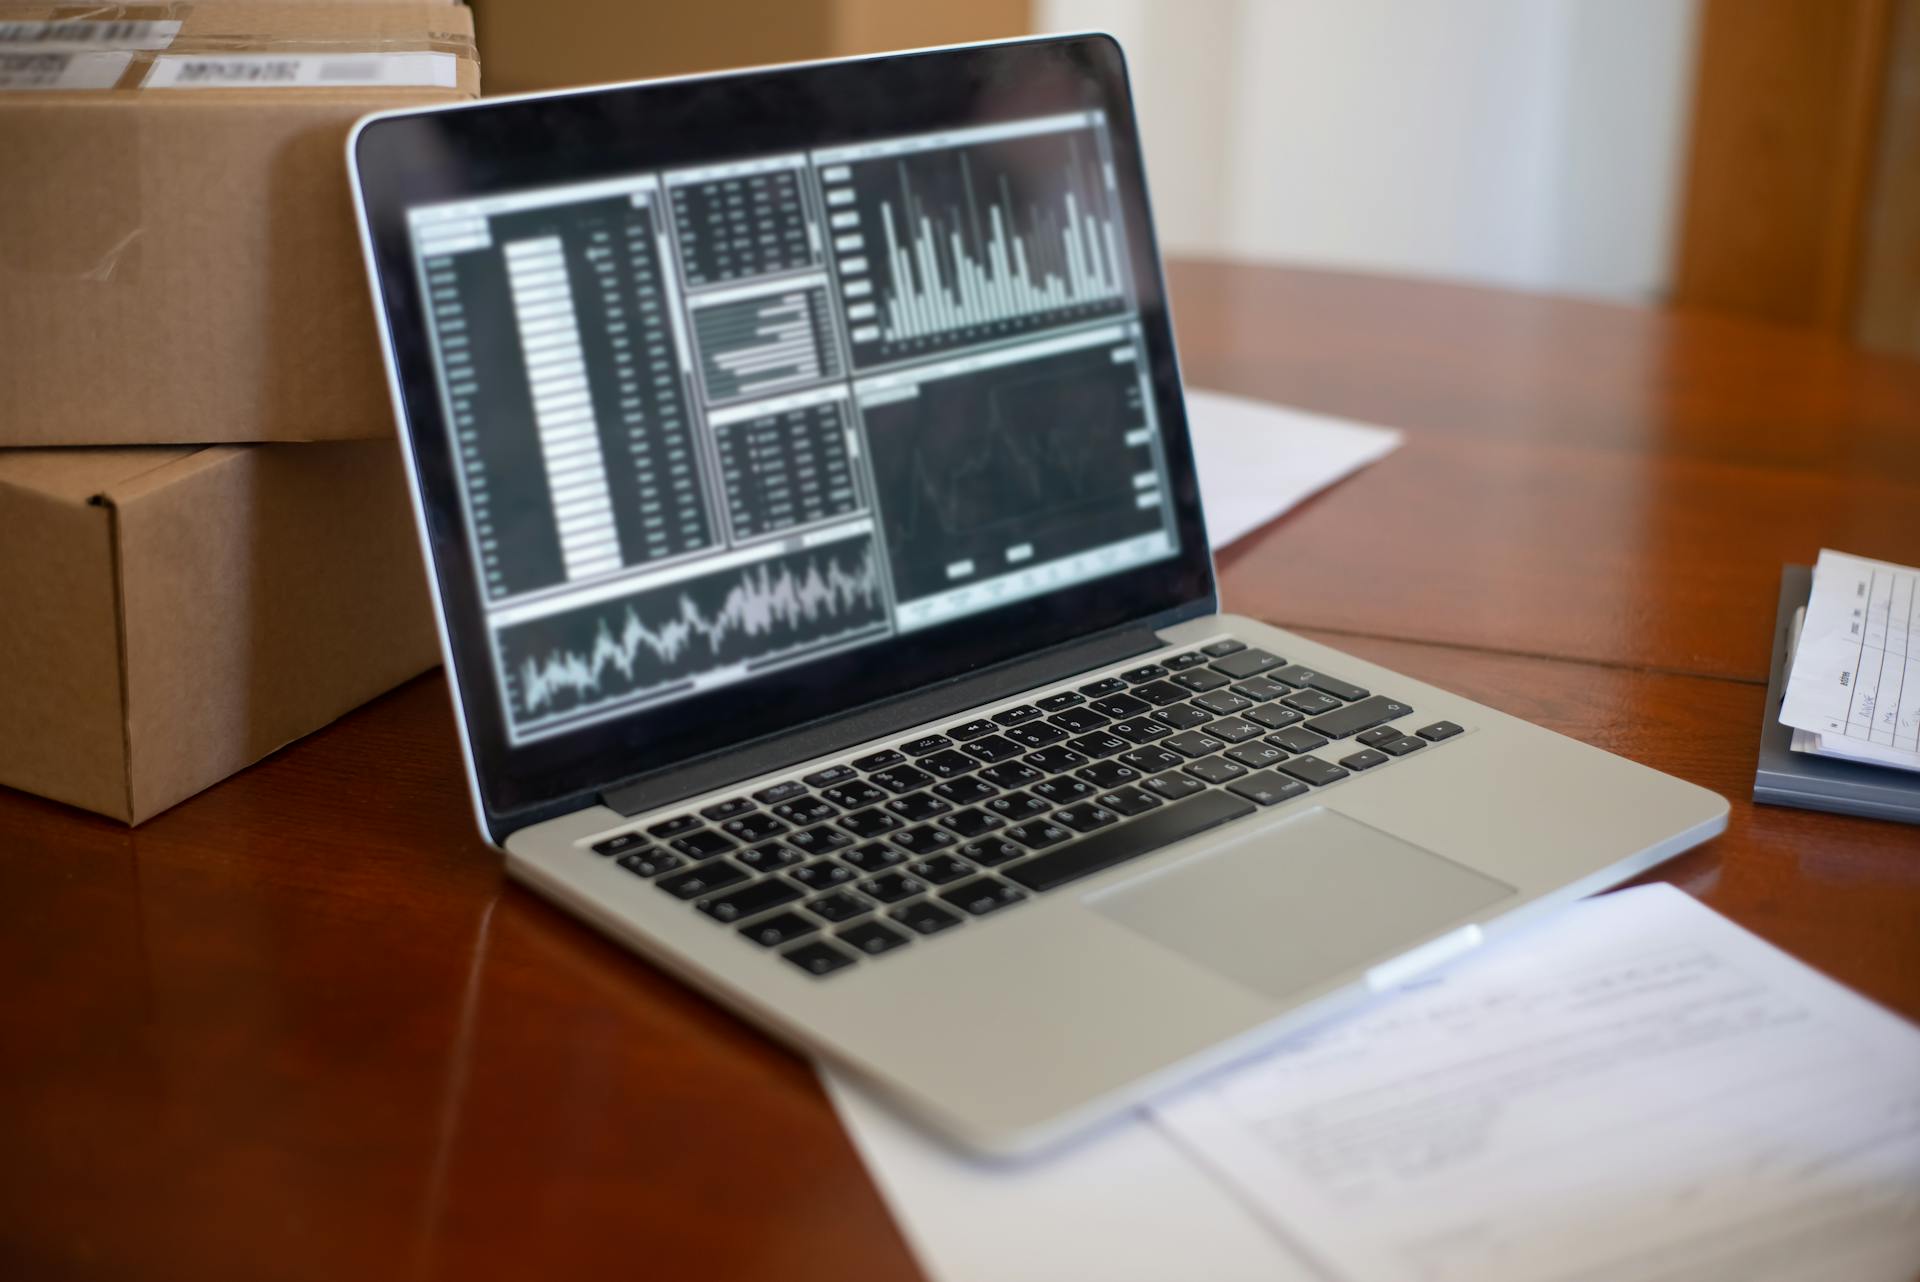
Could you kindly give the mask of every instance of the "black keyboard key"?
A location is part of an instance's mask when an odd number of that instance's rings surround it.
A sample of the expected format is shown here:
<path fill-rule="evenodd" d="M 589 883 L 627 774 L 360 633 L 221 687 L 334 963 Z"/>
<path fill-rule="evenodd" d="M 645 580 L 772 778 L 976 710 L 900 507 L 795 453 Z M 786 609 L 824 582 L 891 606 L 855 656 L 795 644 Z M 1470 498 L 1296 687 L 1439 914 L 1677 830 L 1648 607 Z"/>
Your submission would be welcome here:
<path fill-rule="evenodd" d="M 1156 681 L 1135 688 L 1129 692 L 1130 696 L 1143 700 L 1157 708 L 1181 702 L 1191 696 L 1191 692 L 1166 681 Z"/>
<path fill-rule="evenodd" d="M 1201 648 L 1201 653 L 1212 658 L 1218 658 L 1233 654 L 1246 648 L 1245 644 L 1235 639 L 1228 638 L 1209 644 Z"/>
<path fill-rule="evenodd" d="M 964 747 L 964 752 L 978 761 L 991 764 L 1017 756 L 1026 749 L 1006 736 L 995 734 L 967 743 Z M 1030 726 L 1021 729 L 1035 728 Z"/>
<path fill-rule="evenodd" d="M 793 869 L 787 873 L 788 878 L 808 889 L 816 892 L 835 888 L 853 880 L 855 875 L 852 869 L 837 861 L 822 859 Z"/>
<path fill-rule="evenodd" d="M 1265 677 L 1255 677 L 1248 680 L 1234 684 L 1231 688 L 1234 692 L 1255 702 L 1266 702 L 1289 693 L 1290 687 Z"/>
<path fill-rule="evenodd" d="M 1122 672 L 1119 677 L 1130 685 L 1137 685 L 1163 677 L 1167 674 L 1167 669 L 1159 664 L 1147 664 Z"/>
<path fill-rule="evenodd" d="M 1463 727 L 1449 721 L 1443 720 L 1417 730 L 1416 734 L 1423 739 L 1435 742 L 1463 733 Z"/>
<path fill-rule="evenodd" d="M 816 788 L 826 788 L 844 783 L 855 778 L 856 774 L 852 767 L 847 765 L 833 765 L 803 776 L 803 782 Z"/>
<path fill-rule="evenodd" d="M 751 811 L 754 805 L 753 801 L 746 797 L 736 797 L 701 808 L 700 814 L 707 819 L 713 821 L 723 821 Z"/>
<path fill-rule="evenodd" d="M 869 911 L 872 907 L 871 903 L 849 892 L 837 891 L 811 899 L 805 906 L 808 911 L 828 922 L 837 924 L 851 920 Z"/>
<path fill-rule="evenodd" d="M 1152 704 L 1127 694 L 1117 694 L 1097 700 L 1091 705 L 1094 710 L 1109 718 L 1119 719 L 1133 716 L 1150 711 Z"/>
<path fill-rule="evenodd" d="M 1131 743 L 1147 743 L 1171 733 L 1171 728 L 1149 718 L 1134 718 L 1116 722 L 1106 727 L 1106 732 L 1124 739 Z"/>
<path fill-rule="evenodd" d="M 788 825 L 770 815 L 754 812 L 728 821 L 721 826 L 727 834 L 744 843 L 756 843 L 788 831 Z"/>
<path fill-rule="evenodd" d="M 993 715 L 992 720 L 1004 727 L 1015 726 L 1042 717 L 1041 710 L 1031 705 L 1019 705 Z"/>
<path fill-rule="evenodd" d="M 1281 666 L 1285 661 L 1263 649 L 1251 648 L 1238 651 L 1231 655 L 1216 660 L 1210 667 L 1238 681 Z"/>
<path fill-rule="evenodd" d="M 994 732 L 997 728 L 993 722 L 983 719 L 975 719 L 947 729 L 947 734 L 952 738 L 959 741 L 968 741 Z"/>
<path fill-rule="evenodd" d="M 868 921 L 841 930 L 836 934 L 839 940 L 866 956 L 877 956 L 909 943 L 909 936 L 877 921 Z"/>
<path fill-rule="evenodd" d="M 1209 668 L 1196 668 L 1174 674 L 1170 680 L 1194 693 L 1204 693 L 1230 685 L 1230 678 Z"/>
<path fill-rule="evenodd" d="M 1199 781 L 1183 774 L 1167 772 L 1148 779 L 1143 783 L 1144 787 L 1169 800 L 1179 800 L 1205 789 L 1205 785 Z"/>
<path fill-rule="evenodd" d="M 1121 755 L 1119 761 L 1145 774 L 1153 774 L 1177 767 L 1183 762 L 1184 758 L 1159 746 L 1143 747 Z"/>
<path fill-rule="evenodd" d="M 909 823 L 919 823 L 950 812 L 953 808 L 950 803 L 928 791 L 918 791 L 894 799 L 886 804 L 886 809 Z"/>
<path fill-rule="evenodd" d="M 1239 717 L 1228 717 L 1211 723 L 1204 728 L 1203 733 L 1230 743 L 1242 743 L 1259 737 L 1265 732 L 1260 726 Z"/>
<path fill-rule="evenodd" d="M 831 826 L 821 826 L 791 834 L 783 840 L 807 856 L 819 856 L 843 849 L 854 844 L 854 838 L 847 833 Z"/>
<path fill-rule="evenodd" d="M 1327 740 L 1301 726 L 1295 726 L 1268 736 L 1266 741 L 1291 753 L 1302 753 L 1311 752 L 1326 745 Z"/>
<path fill-rule="evenodd" d="M 686 865 L 686 860 L 677 854 L 657 849 L 648 849 L 623 855 L 617 861 L 620 867 L 640 877 L 650 878 L 677 870 Z"/>
<path fill-rule="evenodd" d="M 1363 771 L 1385 763 L 1391 759 L 1388 755 L 1373 748 L 1364 748 L 1340 759 L 1339 764 L 1350 771 Z"/>
<path fill-rule="evenodd" d="M 1121 819 L 1118 813 L 1090 801 L 1078 803 L 1060 810 L 1052 817 L 1055 821 L 1080 832 L 1090 832 L 1117 822 Z"/>
<path fill-rule="evenodd" d="M 986 803 L 987 808 L 1010 821 L 1020 821 L 1043 813 L 1050 808 L 1050 803 L 1022 790 L 1015 790 L 992 799 Z M 1037 788 L 1049 786 L 1044 783 L 1033 785 Z M 1070 784 L 1079 782 L 1070 779 L 1065 781 Z"/>
<path fill-rule="evenodd" d="M 1044 748 L 1070 737 L 1067 731 L 1043 721 L 1039 721 L 1010 729 L 1005 737 L 1030 749 Z"/>
<path fill-rule="evenodd" d="M 840 817 L 838 824 L 858 838 L 865 839 L 877 836 L 901 827 L 901 821 L 894 816 L 880 809 L 867 809 Z"/>
<path fill-rule="evenodd" d="M 803 857 L 800 853 L 779 842 L 770 842 L 736 854 L 734 858 L 742 866 L 755 873 L 775 871 L 800 863 Z"/>
<path fill-rule="evenodd" d="M 610 857 L 623 855 L 647 848 L 648 842 L 640 834 L 633 832 L 626 832 L 593 844 L 591 848 L 598 855 Z"/>
<path fill-rule="evenodd" d="M 862 771 L 871 771 L 888 768 L 899 764 L 905 760 L 904 755 L 891 749 L 885 749 L 853 760 L 851 764 Z"/>
<path fill-rule="evenodd" d="M 805 794 L 806 790 L 805 785 L 796 780 L 790 780 L 781 782 L 759 790 L 752 795 L 754 799 L 765 805 L 774 805 L 791 800 Z"/>
<path fill-rule="evenodd" d="M 1124 690 L 1126 683 L 1117 677 L 1107 677 L 1079 687 L 1079 692 L 1089 698 L 1098 698 Z"/>
<path fill-rule="evenodd" d="M 1193 667 L 1204 665 L 1207 661 L 1207 656 L 1199 651 L 1189 651 L 1162 660 L 1163 665 L 1171 671 L 1181 671 Z"/>
<path fill-rule="evenodd" d="M 1073 835 L 1071 831 L 1059 825 L 1040 819 L 1011 827 L 1007 834 L 1010 838 L 1031 849 L 1043 849 L 1066 840 Z"/>
<path fill-rule="evenodd" d="M 1131 746 L 1130 741 L 1104 731 L 1098 731 L 1068 741 L 1065 746 L 1090 758 L 1102 758 L 1123 752 Z"/>
<path fill-rule="evenodd" d="M 876 804 L 884 800 L 888 794 L 883 790 L 865 781 L 858 781 L 828 788 L 823 792 L 826 799 L 845 810 L 853 810 Z"/>
<path fill-rule="evenodd" d="M 971 875 L 975 871 L 971 865 L 949 853 L 919 860 L 907 866 L 907 872 L 923 881 L 936 886 L 945 885 Z"/>
<path fill-rule="evenodd" d="M 1428 744 L 1425 740 L 1415 737 L 1404 736 L 1379 745 L 1380 750 L 1393 756 L 1404 756 L 1424 748 Z"/>
<path fill-rule="evenodd" d="M 879 771 L 870 776 L 872 782 L 894 793 L 905 793 L 921 788 L 934 782 L 934 776 L 922 769 L 906 765 L 897 765 Z"/>
<path fill-rule="evenodd" d="M 1096 834 L 1063 849 L 1038 855 L 1008 869 L 1005 875 L 1029 890 L 1046 891 L 1255 812 L 1255 804 L 1224 792 L 1208 790 L 1186 800 L 1163 806 L 1130 822 Z"/>
<path fill-rule="evenodd" d="M 981 763 L 962 752 L 951 750 L 944 750 L 920 759 L 917 765 L 941 778 L 952 778 L 969 773 Z"/>
<path fill-rule="evenodd" d="M 672 839 L 670 845 L 676 850 L 693 860 L 706 860 L 735 849 L 738 843 L 717 832 L 705 829 Z"/>
<path fill-rule="evenodd" d="M 1090 706 L 1067 709 L 1048 718 L 1049 723 L 1071 734 L 1082 734 L 1104 725 L 1110 718 Z"/>
<path fill-rule="evenodd" d="M 1036 705 L 1045 712 L 1051 713 L 1083 704 L 1087 701 L 1081 694 L 1071 691 L 1064 691 L 1036 700 Z"/>
<path fill-rule="evenodd" d="M 931 935 L 960 924 L 963 919 L 947 909 L 931 901 L 920 901 L 894 910 L 888 915 L 920 935 Z"/>
<path fill-rule="evenodd" d="M 1030 754 L 1023 759 L 1026 764 L 1043 773 L 1050 774 L 1061 773 L 1086 764 L 1088 759 L 1077 752 L 1063 747 L 1053 747 Z"/>
<path fill-rule="evenodd" d="M 694 815 L 684 815 L 654 824 L 648 827 L 647 832 L 656 838 L 665 839 L 682 834 L 700 826 L 700 819 Z"/>
<path fill-rule="evenodd" d="M 815 977 L 824 977 L 853 964 L 855 960 L 841 950 L 821 941 L 813 941 L 796 948 L 788 950 L 782 954 L 783 958 Z"/>
<path fill-rule="evenodd" d="M 1227 790 L 1263 806 L 1271 805 L 1306 794 L 1309 788 L 1305 784 L 1270 770 L 1247 776 L 1226 785 Z"/>
<path fill-rule="evenodd" d="M 1058 806 L 1089 798 L 1098 790 L 1095 786 L 1078 778 L 1066 776 L 1050 779 L 1033 787 L 1033 793 L 1052 805 Z"/>
<path fill-rule="evenodd" d="M 1137 781 L 1141 776 L 1139 771 L 1118 761 L 1101 761 L 1074 772 L 1078 778 L 1086 781 L 1098 789 L 1110 789 Z"/>
<path fill-rule="evenodd" d="M 1398 727 L 1387 725 L 1364 731 L 1356 736 L 1356 741 L 1369 747 L 1376 747 L 1381 744 L 1401 737 L 1403 733 Z"/>
<path fill-rule="evenodd" d="M 1025 893 L 993 877 L 978 877 L 939 892 L 939 898 L 961 908 L 973 916 L 982 916 L 1022 901 L 1027 897 Z"/>
<path fill-rule="evenodd" d="M 913 757 L 921 757 L 953 746 L 953 741 L 942 734 L 929 734 L 917 738 L 902 745 L 902 751 Z"/>
<path fill-rule="evenodd" d="M 730 862 L 722 861 L 656 879 L 654 885 L 681 900 L 691 899 L 748 880 L 749 874 Z"/>
<path fill-rule="evenodd" d="M 862 893 L 883 903 L 892 903 L 909 898 L 922 892 L 927 888 L 916 879 L 899 872 L 887 872 L 860 883 L 858 888 Z"/>
<path fill-rule="evenodd" d="M 964 839 L 975 838 L 1004 826 L 1007 821 L 1001 816 L 976 807 L 971 807 L 940 819 L 940 824 Z"/>
<path fill-rule="evenodd" d="M 860 873 L 870 875 L 877 874 L 904 861 L 907 856 L 889 846 L 874 841 L 840 855 L 840 860 Z"/>
<path fill-rule="evenodd" d="M 1314 756 L 1306 755 L 1297 757 L 1279 766 L 1278 770 L 1303 782 L 1317 786 L 1323 786 L 1348 776 L 1348 771 Z"/>
<path fill-rule="evenodd" d="M 723 894 L 702 899 L 695 904 L 699 910 L 721 922 L 741 921 L 793 902 L 804 896 L 799 887 L 778 877 L 767 877 Z"/>
<path fill-rule="evenodd" d="M 1192 700 L 1192 705 L 1218 716 L 1224 716 L 1244 710 L 1252 706 L 1252 701 L 1226 690 L 1220 690 L 1201 695 Z"/>
<path fill-rule="evenodd" d="M 1331 696 L 1310 690 L 1302 690 L 1283 697 L 1282 703 L 1309 716 L 1315 716 L 1327 713 L 1342 706 L 1339 701 Z"/>
<path fill-rule="evenodd" d="M 773 813 L 781 819 L 797 827 L 803 827 L 821 823 L 833 817 L 837 812 L 836 807 L 820 798 L 810 796 L 773 806 Z"/>
<path fill-rule="evenodd" d="M 744 937 L 764 947 L 779 947 L 816 932 L 821 928 L 816 922 L 792 912 L 782 912 L 743 927 L 737 932 Z"/>
<path fill-rule="evenodd" d="M 1023 787 L 1044 777 L 1043 772 L 1022 762 L 1007 762 L 977 771 L 977 777 L 999 788 L 1012 789 Z"/>
<path fill-rule="evenodd" d="M 1220 751 L 1228 745 L 1224 741 L 1196 731 L 1190 731 L 1172 737 L 1163 741 L 1163 746 L 1179 753 L 1184 757 L 1193 758 L 1203 757 Z"/>
<path fill-rule="evenodd" d="M 1027 853 L 1018 846 L 1002 838 L 988 838 L 965 843 L 955 852 L 982 867 L 996 866 L 1022 856 Z"/>
<path fill-rule="evenodd" d="M 1339 706 L 1323 715 L 1316 716 L 1307 722 L 1308 728 L 1331 739 L 1344 738 L 1411 713 L 1412 709 L 1405 704 L 1383 696 L 1373 696 L 1352 704 Z M 1304 696 L 1296 695 L 1289 698 L 1289 702 Z"/>
<path fill-rule="evenodd" d="M 1246 719 L 1253 721 L 1271 730 L 1283 729 L 1299 723 L 1304 720 L 1303 715 L 1296 710 L 1282 706 L 1262 706 L 1248 710 L 1244 715 Z"/>
<path fill-rule="evenodd" d="M 1210 784 L 1222 784 L 1248 773 L 1248 768 L 1221 756 L 1210 756 L 1190 763 L 1184 768 L 1186 772 Z"/>
<path fill-rule="evenodd" d="M 977 777 L 969 775 L 937 784 L 931 790 L 937 795 L 959 806 L 974 804 L 994 796 L 997 790 Z"/>
<path fill-rule="evenodd" d="M 1097 798 L 1098 804 L 1125 817 L 1131 817 L 1157 807 L 1161 803 L 1159 799 L 1134 787 L 1121 787 L 1103 794 Z"/>
<path fill-rule="evenodd" d="M 921 825 L 889 836 L 892 842 L 914 855 L 925 855 L 957 844 L 959 839 L 954 834 L 943 829 L 927 825 Z"/>
<path fill-rule="evenodd" d="M 1303 665 L 1294 665 L 1271 674 L 1275 678 L 1297 687 L 1315 690 L 1347 702 L 1351 702 L 1368 697 L 1370 691 Z"/>
<path fill-rule="evenodd" d="M 1213 715 L 1187 704 L 1164 708 L 1151 714 L 1153 718 L 1176 730 L 1190 730 L 1214 719 Z"/>
<path fill-rule="evenodd" d="M 1283 760 L 1287 755 L 1283 750 L 1263 742 L 1241 745 L 1227 750 L 1223 755 L 1232 760 L 1252 770 L 1262 769 Z"/>

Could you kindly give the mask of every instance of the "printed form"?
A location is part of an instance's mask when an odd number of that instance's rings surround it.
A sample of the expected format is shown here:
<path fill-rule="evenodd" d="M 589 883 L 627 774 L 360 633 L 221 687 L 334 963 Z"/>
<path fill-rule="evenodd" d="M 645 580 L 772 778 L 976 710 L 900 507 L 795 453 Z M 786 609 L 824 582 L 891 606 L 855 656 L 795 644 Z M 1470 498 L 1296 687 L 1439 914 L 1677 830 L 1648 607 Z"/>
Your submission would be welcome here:
<path fill-rule="evenodd" d="M 1811 595 L 1801 624 L 1780 718 L 1783 724 L 1818 735 L 1905 753 L 1920 753 L 1920 570 L 1822 549 L 1815 566 Z"/>
<path fill-rule="evenodd" d="M 1359 1282 L 1602 1282 L 1817 1279 L 1910 1281 L 1920 1273 L 1920 1031 L 1814 972 L 1666 885 L 1649 885 L 1583 903 L 1353 1017 L 1301 1036 L 1154 1109 L 1156 1120 L 1280 1234 L 1334 1277 Z"/>

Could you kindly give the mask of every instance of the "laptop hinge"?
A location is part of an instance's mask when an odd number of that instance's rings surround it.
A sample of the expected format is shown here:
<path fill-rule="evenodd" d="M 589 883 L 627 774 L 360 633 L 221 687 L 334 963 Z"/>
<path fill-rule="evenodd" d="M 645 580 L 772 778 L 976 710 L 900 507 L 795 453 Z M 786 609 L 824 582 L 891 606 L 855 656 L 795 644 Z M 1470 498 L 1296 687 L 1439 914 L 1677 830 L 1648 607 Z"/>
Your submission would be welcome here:
<path fill-rule="evenodd" d="M 602 792 L 600 802 L 624 815 L 638 814 L 741 780 L 835 753 L 852 746 L 933 719 L 955 714 L 1165 645 L 1150 627 L 1135 625 L 1079 641 L 844 714 L 630 780 Z"/>

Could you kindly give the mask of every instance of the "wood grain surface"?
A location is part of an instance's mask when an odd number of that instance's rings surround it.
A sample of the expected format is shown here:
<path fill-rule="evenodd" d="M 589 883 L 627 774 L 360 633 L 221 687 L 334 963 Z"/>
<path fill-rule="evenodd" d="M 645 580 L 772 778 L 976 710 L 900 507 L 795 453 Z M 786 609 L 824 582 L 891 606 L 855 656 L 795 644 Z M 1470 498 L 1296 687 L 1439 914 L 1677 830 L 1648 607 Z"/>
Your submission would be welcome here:
<path fill-rule="evenodd" d="M 9 983 L 0 1038 L 0 1277 L 146 1279 L 599 1276 L 896 1280 L 920 1274 L 805 1063 L 514 885 L 474 833 L 441 677 L 413 683 L 134 831 L 16 793 L 0 792 L 0 966 Z M 1406 428 L 1404 449 L 1221 556 L 1225 603 L 1724 793 L 1734 802 L 1728 834 L 1657 871 L 1735 920 L 1908 1017 L 1920 1017 L 1920 829 L 1748 803 L 1779 564 L 1826 546 L 1920 562 L 1920 367 L 1855 354 L 1828 339 L 1759 325 L 1380 279 L 1194 263 L 1173 276 L 1189 381 Z"/>

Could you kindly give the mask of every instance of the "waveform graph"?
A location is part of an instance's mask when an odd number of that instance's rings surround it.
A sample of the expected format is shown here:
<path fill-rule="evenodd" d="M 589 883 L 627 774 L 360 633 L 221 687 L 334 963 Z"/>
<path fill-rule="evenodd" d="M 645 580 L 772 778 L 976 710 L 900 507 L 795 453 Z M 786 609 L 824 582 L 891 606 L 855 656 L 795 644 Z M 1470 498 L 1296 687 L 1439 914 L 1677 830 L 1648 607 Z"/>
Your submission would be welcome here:
<path fill-rule="evenodd" d="M 1042 329 L 1125 313 L 1131 305 L 1126 238 L 1106 143 L 1104 118 L 1096 113 L 1079 114 L 816 152 L 835 263 L 843 292 L 854 364 L 864 369 Z"/>
<path fill-rule="evenodd" d="M 626 595 L 552 612 L 497 628 L 495 640 L 514 732 L 523 737 L 734 682 L 826 651 L 885 635 L 890 629 L 887 596 L 872 532 L 864 532 L 695 573 Z"/>

